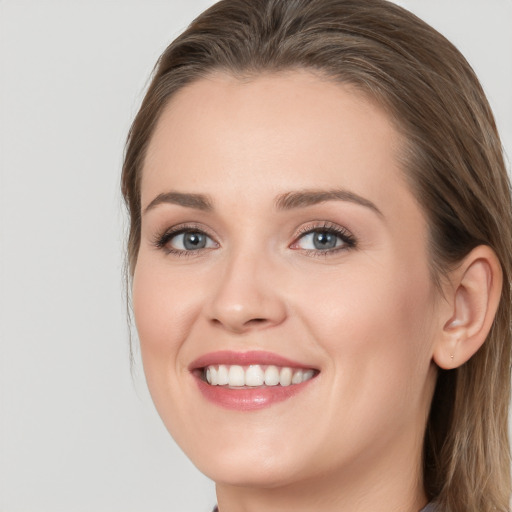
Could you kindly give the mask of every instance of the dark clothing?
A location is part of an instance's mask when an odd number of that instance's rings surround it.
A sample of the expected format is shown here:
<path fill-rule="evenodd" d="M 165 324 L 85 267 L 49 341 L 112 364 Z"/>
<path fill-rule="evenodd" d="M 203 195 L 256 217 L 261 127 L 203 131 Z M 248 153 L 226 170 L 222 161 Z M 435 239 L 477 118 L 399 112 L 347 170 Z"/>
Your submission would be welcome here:
<path fill-rule="evenodd" d="M 434 503 L 430 503 L 419 512 L 436 512 L 436 507 Z M 215 507 L 212 512 L 219 512 L 217 507 Z M 439 512 L 438 510 L 437 512 Z"/>

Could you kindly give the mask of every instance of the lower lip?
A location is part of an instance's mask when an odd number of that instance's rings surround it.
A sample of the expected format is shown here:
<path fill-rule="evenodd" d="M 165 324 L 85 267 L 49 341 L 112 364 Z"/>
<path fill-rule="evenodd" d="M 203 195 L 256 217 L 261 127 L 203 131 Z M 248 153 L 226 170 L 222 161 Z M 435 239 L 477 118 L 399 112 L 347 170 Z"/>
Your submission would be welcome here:
<path fill-rule="evenodd" d="M 212 386 L 196 376 L 196 379 L 199 389 L 205 398 L 218 406 L 228 409 L 242 411 L 249 411 L 261 409 L 268 407 L 275 403 L 281 402 L 293 397 L 305 389 L 315 378 L 309 380 L 302 383 L 288 386 L 275 386 L 251 388 L 241 388 L 237 389 L 221 386 Z"/>

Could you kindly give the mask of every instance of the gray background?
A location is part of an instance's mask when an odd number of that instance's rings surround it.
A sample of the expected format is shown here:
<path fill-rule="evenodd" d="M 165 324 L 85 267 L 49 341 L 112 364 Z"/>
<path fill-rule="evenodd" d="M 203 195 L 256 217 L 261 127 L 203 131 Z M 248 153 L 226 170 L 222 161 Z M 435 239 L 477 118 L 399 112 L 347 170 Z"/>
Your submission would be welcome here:
<path fill-rule="evenodd" d="M 214 2 L 206 0 L 124 0 L 54 1 L 0 0 L 0 512 L 133 512 L 208 512 L 215 500 L 213 485 L 191 465 L 167 434 L 150 402 L 139 363 L 131 377 L 121 271 L 125 222 L 118 185 L 124 140 L 131 120 L 138 107 L 149 74 L 158 55 L 195 15 Z M 404 0 L 398 3 L 411 9 L 446 35 L 463 51 L 480 76 L 495 111 L 507 152 L 512 155 L 512 0 Z"/>

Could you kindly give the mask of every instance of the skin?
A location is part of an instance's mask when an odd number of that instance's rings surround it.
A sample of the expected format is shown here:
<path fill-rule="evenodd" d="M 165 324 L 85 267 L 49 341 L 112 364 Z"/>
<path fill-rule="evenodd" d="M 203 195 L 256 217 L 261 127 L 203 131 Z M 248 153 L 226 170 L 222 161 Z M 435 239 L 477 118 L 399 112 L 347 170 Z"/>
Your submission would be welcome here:
<path fill-rule="evenodd" d="M 147 153 L 142 180 L 142 237 L 133 283 L 133 301 L 144 367 L 150 392 L 167 429 L 199 469 L 215 481 L 221 512 L 291 511 L 419 511 L 427 502 L 421 482 L 421 451 L 426 420 L 437 374 L 432 359 L 446 323 L 445 305 L 430 277 L 427 242 L 428 225 L 398 165 L 401 139 L 383 109 L 346 86 L 332 83 L 306 71 L 259 76 L 246 82 L 220 73 L 193 83 L 176 94 L 160 118 Z M 195 358 L 216 350 L 266 350 L 303 363 L 321 372 L 298 396 L 256 411 L 229 411 L 206 400 L 200 393 L 188 367 Z M 276 198 L 297 190 L 346 190 L 371 202 L 378 210 L 350 200 L 334 200 L 288 209 L 276 209 Z M 180 253 L 178 236 L 164 247 L 154 245 L 160 233 L 185 222 L 208 234 L 210 241 L 205 249 Z M 326 222 L 349 231 L 356 244 L 325 252 L 312 248 L 302 231 L 324 228 Z M 145 210 L 159 194 L 171 192 L 206 194 L 213 205 L 210 211 L 164 202 Z"/>

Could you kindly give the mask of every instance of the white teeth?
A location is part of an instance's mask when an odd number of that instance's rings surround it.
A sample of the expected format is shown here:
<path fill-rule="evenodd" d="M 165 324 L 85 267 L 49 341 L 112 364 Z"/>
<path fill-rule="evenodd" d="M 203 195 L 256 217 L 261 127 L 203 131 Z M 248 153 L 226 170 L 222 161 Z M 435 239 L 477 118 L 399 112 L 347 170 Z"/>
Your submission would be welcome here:
<path fill-rule="evenodd" d="M 303 373 L 302 370 L 297 370 L 297 371 L 293 373 L 292 380 L 292 384 L 298 384 L 302 382 Z"/>
<path fill-rule="evenodd" d="M 313 378 L 314 374 L 314 371 L 312 370 L 307 370 L 303 372 L 302 381 L 303 382 L 304 382 Z"/>
<path fill-rule="evenodd" d="M 266 367 L 256 364 L 245 367 L 238 365 L 212 365 L 205 368 L 204 375 L 207 382 L 211 385 L 215 385 L 235 387 L 243 387 L 278 386 L 287 386 L 299 384 L 313 378 L 316 372 L 311 369 L 293 369 L 289 367 L 279 367 L 272 365 Z"/>
<path fill-rule="evenodd" d="M 208 367 L 207 371 L 206 378 L 209 383 L 213 385 L 218 385 L 217 373 L 218 373 L 215 367 Z"/>
<path fill-rule="evenodd" d="M 265 385 L 270 386 L 274 386 L 278 384 L 279 384 L 279 378 L 280 374 L 279 369 L 275 366 L 268 366 L 266 370 L 265 371 L 265 375 L 264 379 Z"/>
<path fill-rule="evenodd" d="M 245 373 L 243 367 L 236 365 L 232 365 L 229 369 L 228 377 L 230 386 L 241 387 L 245 385 Z"/>
<path fill-rule="evenodd" d="M 260 386 L 264 384 L 264 373 L 260 366 L 261 365 L 252 365 L 245 371 L 245 385 L 253 387 Z"/>
<path fill-rule="evenodd" d="M 283 386 L 288 386 L 291 384 L 292 378 L 292 372 L 291 368 L 286 368 L 286 367 L 281 369 L 280 374 L 280 385 Z"/>
<path fill-rule="evenodd" d="M 217 375 L 217 384 L 220 385 L 225 385 L 229 384 L 228 368 L 224 365 L 219 365 Z"/>

